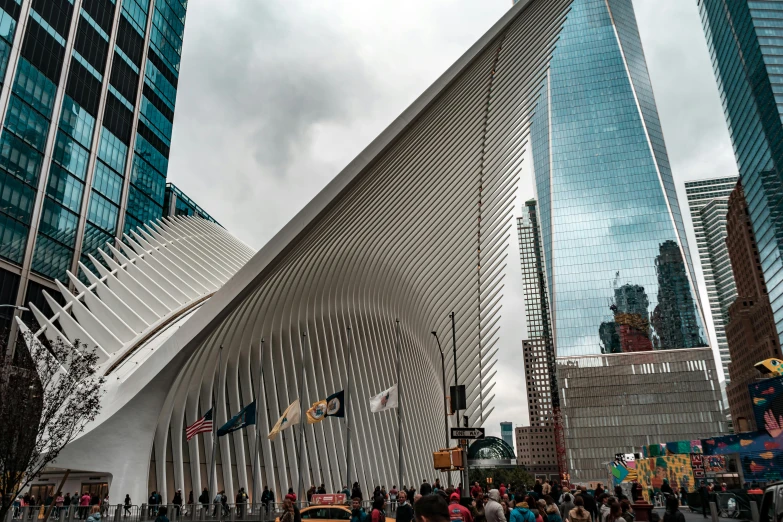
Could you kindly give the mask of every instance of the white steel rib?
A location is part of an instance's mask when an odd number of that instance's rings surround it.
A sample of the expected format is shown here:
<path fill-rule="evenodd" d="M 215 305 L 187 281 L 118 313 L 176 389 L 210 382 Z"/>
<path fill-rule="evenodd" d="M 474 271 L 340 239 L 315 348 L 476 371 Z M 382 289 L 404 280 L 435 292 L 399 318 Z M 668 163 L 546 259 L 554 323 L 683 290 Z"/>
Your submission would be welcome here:
<path fill-rule="evenodd" d="M 219 378 L 216 419 L 219 425 L 255 399 L 258 424 L 219 438 L 217 486 L 232 498 L 240 486 L 255 491 L 268 484 L 279 498 L 298 482 L 297 430 L 287 429 L 273 442 L 265 437 L 281 412 L 299 396 L 299 374 L 305 353 L 304 404 L 310 404 L 348 386 L 348 327 L 352 336 L 352 394 L 347 408 L 353 424 L 351 477 L 368 492 L 376 485 L 399 486 L 396 414 L 370 414 L 367 399 L 395 383 L 396 319 L 400 320 L 403 369 L 401 383 L 404 485 L 433 476 L 431 451 L 444 446 L 440 354 L 430 332 L 436 329 L 445 349 L 452 346 L 450 311 L 456 314 L 457 373 L 468 392 L 467 414 L 476 426 L 491 412 L 492 389 L 508 233 L 512 227 L 515 194 L 535 103 L 571 0 L 521 0 L 255 255 L 217 226 L 194 218 L 158 223 L 130 237 L 95 261 L 99 275 L 87 273 L 88 288 L 70 276 L 77 292 L 62 309 L 51 299 L 55 315 L 50 319 L 34 311 L 46 338 L 88 339 L 100 348 L 109 388 L 100 417 L 60 455 L 56 466 L 104 471 L 112 475 L 112 497 L 143 499 L 155 488 L 169 501 L 178 487 L 197 496 L 207 483 L 212 463 L 210 433 L 185 441 L 184 429 L 210 408 L 216 374 Z M 339 491 L 346 479 L 345 424 L 335 418 L 305 428 L 304 482 Z M 447 357 L 446 378 L 453 384 L 454 362 Z M 260 430 L 259 459 L 255 460 L 256 429 Z"/>

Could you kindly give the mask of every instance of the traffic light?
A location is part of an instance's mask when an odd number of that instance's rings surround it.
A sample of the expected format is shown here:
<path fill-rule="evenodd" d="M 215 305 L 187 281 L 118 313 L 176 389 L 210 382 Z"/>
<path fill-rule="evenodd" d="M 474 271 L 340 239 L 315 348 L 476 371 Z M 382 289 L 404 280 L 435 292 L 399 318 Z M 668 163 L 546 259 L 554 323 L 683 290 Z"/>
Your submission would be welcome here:
<path fill-rule="evenodd" d="M 464 469 L 464 453 L 462 449 L 458 447 L 454 448 L 448 448 L 433 452 L 433 457 L 434 469 L 442 471 L 455 471 Z"/>

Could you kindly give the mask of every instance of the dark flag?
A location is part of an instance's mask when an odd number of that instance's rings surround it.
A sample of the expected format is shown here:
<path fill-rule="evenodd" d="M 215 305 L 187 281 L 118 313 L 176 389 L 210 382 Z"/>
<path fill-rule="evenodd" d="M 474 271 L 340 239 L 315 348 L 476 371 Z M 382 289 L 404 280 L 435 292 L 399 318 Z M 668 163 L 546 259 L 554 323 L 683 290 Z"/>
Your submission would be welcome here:
<path fill-rule="evenodd" d="M 327 406 L 326 409 L 326 416 L 345 417 L 344 398 L 344 391 L 340 391 L 333 394 L 326 399 Z"/>
<path fill-rule="evenodd" d="M 253 401 L 241 410 L 225 424 L 218 429 L 218 436 L 222 436 L 237 430 L 244 428 L 249 425 L 254 425 L 256 422 L 256 406 L 254 401 Z"/>

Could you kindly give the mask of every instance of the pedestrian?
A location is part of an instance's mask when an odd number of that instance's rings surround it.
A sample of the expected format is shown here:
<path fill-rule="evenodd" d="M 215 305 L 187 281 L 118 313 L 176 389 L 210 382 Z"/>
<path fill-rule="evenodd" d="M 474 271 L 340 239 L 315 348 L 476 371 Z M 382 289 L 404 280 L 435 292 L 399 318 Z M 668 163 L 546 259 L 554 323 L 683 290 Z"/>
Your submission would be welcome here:
<path fill-rule="evenodd" d="M 500 502 L 500 495 L 498 489 L 491 489 L 488 494 L 488 499 L 484 507 L 484 513 L 486 522 L 507 522 L 506 514 Z"/>
<path fill-rule="evenodd" d="M 673 495 L 674 493 L 672 488 L 668 480 L 669 479 L 664 478 L 662 484 L 660 488 L 662 494 L 664 494 L 665 498 L 668 498 L 668 495 Z"/>
<path fill-rule="evenodd" d="M 466 507 L 460 504 L 460 496 L 456 493 L 452 493 L 449 498 L 449 502 L 448 509 L 450 521 L 473 522 L 473 517 L 470 510 Z"/>
<path fill-rule="evenodd" d="M 397 522 L 412 522 L 414 517 L 414 511 L 412 506 L 408 501 L 406 493 L 403 486 L 403 490 L 399 491 L 397 498 L 398 504 L 395 517 Z"/>
<path fill-rule="evenodd" d="M 638 482 L 634 481 L 631 488 L 632 500 L 634 502 L 639 502 L 642 498 L 642 487 Z"/>
<path fill-rule="evenodd" d="M 394 506 L 397 502 L 399 493 L 396 487 L 396 485 L 393 485 L 391 489 L 390 489 L 388 493 L 389 495 L 389 500 Z"/>
<path fill-rule="evenodd" d="M 288 492 L 285 496 L 285 499 L 291 500 L 292 504 L 294 502 L 296 502 L 296 495 L 293 490 L 294 489 L 289 487 Z"/>
<path fill-rule="evenodd" d="M 385 522 L 386 516 L 384 510 L 385 501 L 383 498 L 379 498 L 375 500 L 374 499 L 369 522 Z"/>
<path fill-rule="evenodd" d="M 230 509 L 227 502 L 228 498 L 225 492 L 225 490 L 221 490 L 221 497 L 220 501 L 223 515 L 228 516 L 230 512 Z"/>
<path fill-rule="evenodd" d="M 419 489 L 419 493 L 423 496 L 429 495 L 432 494 L 433 490 L 432 486 L 428 483 L 426 479 L 424 479 Z"/>
<path fill-rule="evenodd" d="M 358 482 L 354 482 L 351 493 L 351 498 L 358 498 L 360 501 L 363 500 L 363 495 L 361 489 L 361 488 Z"/>
<path fill-rule="evenodd" d="M 559 509 L 561 517 L 564 521 L 568 519 L 568 516 L 570 512 L 575 506 L 572 495 L 569 493 L 563 493 L 563 499 L 560 505 Z"/>
<path fill-rule="evenodd" d="M 609 509 L 609 513 L 606 517 L 606 522 L 626 522 L 623 516 L 622 508 L 619 502 L 614 501 L 610 505 Z M 676 504 L 677 502 L 676 497 L 673 497 Z M 684 519 L 681 521 L 674 521 L 677 522 L 685 522 Z"/>
<path fill-rule="evenodd" d="M 124 516 L 127 517 L 131 512 L 131 507 L 132 503 L 131 498 L 128 493 L 126 496 L 124 500 Z"/>
<path fill-rule="evenodd" d="M 90 509 L 90 513 L 87 519 L 87 522 L 100 522 L 101 520 L 100 506 L 96 505 L 92 505 Z"/>
<path fill-rule="evenodd" d="M 534 495 L 536 499 L 540 498 L 542 494 L 543 488 L 543 487 L 540 480 L 536 478 L 535 484 L 533 488 Z"/>
<path fill-rule="evenodd" d="M 679 509 L 679 504 L 678 499 L 674 496 L 669 496 L 666 501 L 666 511 L 663 518 L 663 522 L 685 522 L 685 518 L 683 513 Z M 608 522 L 615 522 L 612 520 Z"/>
<path fill-rule="evenodd" d="M 559 511 L 558 506 L 553 503 L 546 507 L 546 515 L 545 522 L 563 522 L 562 518 Z"/>
<path fill-rule="evenodd" d="M 89 514 L 89 509 L 91 498 L 88 492 L 85 491 L 83 495 L 81 496 L 79 504 L 80 508 L 80 514 L 82 519 L 86 519 Z"/>
<path fill-rule="evenodd" d="M 599 498 L 605 491 L 602 483 L 600 482 L 599 482 L 594 492 L 594 494 L 595 498 Z"/>
<path fill-rule="evenodd" d="M 261 502 L 263 507 L 266 512 L 269 508 L 270 498 L 271 493 L 268 486 L 264 486 L 264 489 L 261 496 Z"/>
<path fill-rule="evenodd" d="M 367 522 L 369 515 L 366 513 L 361 504 L 362 503 L 362 499 L 358 497 L 353 497 L 351 501 L 351 522 Z"/>
<path fill-rule="evenodd" d="M 218 509 L 222 502 L 222 492 L 217 492 L 213 500 L 213 505 L 214 505 L 212 517 L 215 518 L 218 516 Z"/>
<path fill-rule="evenodd" d="M 509 522 L 536 522 L 536 516 L 530 509 L 528 502 L 522 501 L 517 504 L 511 512 Z"/>
<path fill-rule="evenodd" d="M 156 516 L 155 522 L 169 522 L 169 519 L 167 515 L 168 509 L 166 506 L 163 506 L 159 508 L 157 518 Z"/>
<path fill-rule="evenodd" d="M 609 501 L 609 496 L 604 493 L 598 498 L 599 504 L 598 513 L 600 518 L 599 518 L 601 522 L 606 522 L 606 518 L 609 514 L 610 510 Z"/>
<path fill-rule="evenodd" d="M 310 502 L 312 501 L 312 497 L 316 492 L 316 488 L 314 485 L 310 485 L 312 486 L 307 490 L 306 495 L 307 501 Z"/>
<path fill-rule="evenodd" d="M 414 515 L 416 522 L 449 522 L 449 513 L 448 504 L 441 496 L 428 494 L 429 495 L 422 495 L 414 504 Z"/>
<path fill-rule="evenodd" d="M 702 482 L 698 489 L 698 492 L 702 510 L 703 518 L 708 518 L 708 514 L 710 497 L 708 490 L 704 483 Z"/>
<path fill-rule="evenodd" d="M 456 487 L 456 491 L 460 496 L 461 499 L 463 496 L 463 486 L 462 482 L 459 482 L 457 488 Z"/>
<path fill-rule="evenodd" d="M 347 485 L 345 485 L 341 491 L 341 493 L 345 496 L 346 502 L 347 503 L 350 501 L 351 497 L 351 490 L 349 489 Z"/>
<path fill-rule="evenodd" d="M 477 497 L 472 500 L 470 511 L 473 518 L 474 522 L 486 522 L 485 505 L 484 498 L 483 494 L 480 493 Z"/>
<path fill-rule="evenodd" d="M 295 522 L 294 506 L 292 500 L 286 497 L 283 502 L 283 507 L 282 505 L 283 513 L 280 518 L 280 522 Z"/>
<path fill-rule="evenodd" d="M 203 509 L 205 514 L 208 513 L 209 497 L 208 488 L 204 487 L 198 499 Z"/>
<path fill-rule="evenodd" d="M 592 522 L 592 517 L 590 512 L 585 508 L 585 504 L 583 495 L 579 495 L 574 498 L 574 508 L 569 511 L 567 518 L 568 522 Z"/>
<path fill-rule="evenodd" d="M 415 503 L 416 499 L 416 489 L 414 486 L 410 486 L 412 487 L 407 491 L 409 500 Z"/>
<path fill-rule="evenodd" d="M 627 498 L 620 501 L 621 508 L 622 512 L 622 516 L 625 520 L 625 522 L 634 522 L 635 515 L 632 510 L 630 501 Z"/>
<path fill-rule="evenodd" d="M 550 481 L 545 480 L 542 485 L 542 495 L 547 496 L 545 495 L 550 495 L 552 488 Z"/>
<path fill-rule="evenodd" d="M 174 505 L 174 509 L 176 517 L 176 519 L 180 519 L 180 514 L 181 506 L 183 502 L 181 491 L 181 489 L 177 489 L 173 498 L 172 503 Z"/>
<path fill-rule="evenodd" d="M 444 488 L 442 488 L 442 487 L 439 479 L 435 479 L 435 481 L 433 485 L 432 486 L 433 491 L 436 492 Z"/>
<path fill-rule="evenodd" d="M 54 501 L 55 505 L 55 517 L 58 518 L 60 513 L 63 509 L 64 503 L 64 498 L 61 491 L 57 491 Z"/>

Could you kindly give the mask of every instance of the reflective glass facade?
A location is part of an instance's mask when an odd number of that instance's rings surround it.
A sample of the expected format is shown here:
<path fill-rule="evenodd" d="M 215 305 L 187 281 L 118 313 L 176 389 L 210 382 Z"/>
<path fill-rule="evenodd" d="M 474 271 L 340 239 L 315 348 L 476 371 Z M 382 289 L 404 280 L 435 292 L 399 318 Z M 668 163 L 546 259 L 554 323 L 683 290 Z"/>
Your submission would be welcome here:
<path fill-rule="evenodd" d="M 66 270 L 79 274 L 78 261 L 91 265 L 88 254 L 95 254 L 102 244 L 162 215 L 187 4 L 187 0 L 83 0 L 74 4 L 73 0 L 0 0 L 0 210 L 0 269 L 20 278 L 14 297 L 3 300 L 3 304 L 23 304 L 29 282 L 51 288 L 53 278 L 68 283 Z M 17 27 L 24 27 L 23 34 L 17 34 Z"/>
<path fill-rule="evenodd" d="M 533 125 L 532 140 L 538 202 L 557 356 L 566 356 L 707 346 L 707 338 L 698 299 L 694 292 L 693 271 L 677 199 L 631 0 L 575 0 L 559 39 L 541 94 Z"/>
<path fill-rule="evenodd" d="M 783 117 L 783 1 L 755 1 L 701 0 L 699 5 L 703 24 L 744 190 L 759 254 L 757 261 L 761 266 L 774 316 L 779 341 L 783 341 L 783 125 L 780 121 Z"/>

